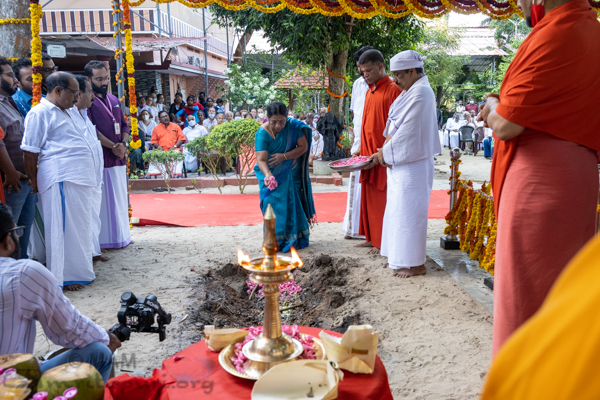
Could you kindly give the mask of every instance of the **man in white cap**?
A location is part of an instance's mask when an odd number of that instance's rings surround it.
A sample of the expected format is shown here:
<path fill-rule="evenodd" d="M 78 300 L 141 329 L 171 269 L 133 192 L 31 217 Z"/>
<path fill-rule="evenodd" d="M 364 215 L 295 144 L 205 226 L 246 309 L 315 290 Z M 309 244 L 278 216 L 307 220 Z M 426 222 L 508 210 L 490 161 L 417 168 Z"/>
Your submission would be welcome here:
<path fill-rule="evenodd" d="M 381 164 L 387 166 L 387 201 L 385 211 L 382 237 L 381 254 L 388 257 L 389 267 L 395 270 L 394 276 L 404 278 L 427 273 L 425 269 L 428 208 L 434 173 L 434 155 L 441 152 L 441 148 L 437 128 L 435 97 L 427 77 L 424 73 L 423 57 L 415 51 L 409 50 L 395 55 L 390 62 L 394 81 L 402 90 L 401 95 L 391 105 L 385 131 L 386 143 L 374 156 L 378 157 Z"/>
<path fill-rule="evenodd" d="M 353 127 L 348 128 L 353 132 L 353 145 L 351 150 L 352 156 L 360 156 L 360 150 L 361 127 L 366 96 L 369 86 L 365 80 L 358 61 L 363 53 L 374 48 L 373 46 L 364 46 L 355 52 L 353 56 L 359 72 L 361 76 L 355 81 L 352 88 L 351 103 L 350 109 L 353 113 Z M 346 239 L 365 239 L 365 237 L 359 234 L 361 197 L 360 171 L 350 173 L 348 190 L 347 207 L 343 222 L 343 234 Z"/>

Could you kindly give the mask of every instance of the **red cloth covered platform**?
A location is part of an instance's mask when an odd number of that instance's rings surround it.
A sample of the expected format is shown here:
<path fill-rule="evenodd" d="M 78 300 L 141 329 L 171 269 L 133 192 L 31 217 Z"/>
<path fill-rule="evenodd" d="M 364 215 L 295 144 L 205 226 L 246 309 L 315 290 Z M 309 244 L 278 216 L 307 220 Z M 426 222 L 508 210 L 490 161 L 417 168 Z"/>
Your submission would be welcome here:
<path fill-rule="evenodd" d="M 259 204 L 259 194 L 239 195 L 202 194 L 198 193 L 184 194 L 163 194 L 134 194 L 130 195 L 133 212 L 133 216 L 140 219 L 139 225 L 168 225 L 188 227 L 199 226 L 229 226 L 262 224 L 263 219 Z M 342 222 L 346 208 L 347 193 L 343 192 L 313 193 L 317 215 L 317 222 Z M 444 190 L 432 191 L 429 207 L 429 219 L 443 219 L 448 212 L 449 202 L 448 192 Z"/>
<path fill-rule="evenodd" d="M 239 378 L 231 375 L 222 368 L 218 361 L 218 353 L 210 351 L 202 340 L 163 362 L 162 370 L 155 370 L 153 376 L 147 379 L 134 377 L 125 374 L 109 380 L 106 387 L 104 400 L 185 400 L 210 399 L 227 400 L 250 399 L 254 381 Z M 387 374 L 384 366 L 378 356 L 373 374 L 355 374 L 344 370 L 344 380 L 339 382 L 338 393 L 338 399 L 369 400 L 393 400 L 389 386 Z M 317 337 L 322 330 L 318 328 L 300 327 L 300 331 Z M 338 332 L 325 331 L 336 336 L 342 336 Z M 175 356 L 183 357 L 175 362 Z"/>

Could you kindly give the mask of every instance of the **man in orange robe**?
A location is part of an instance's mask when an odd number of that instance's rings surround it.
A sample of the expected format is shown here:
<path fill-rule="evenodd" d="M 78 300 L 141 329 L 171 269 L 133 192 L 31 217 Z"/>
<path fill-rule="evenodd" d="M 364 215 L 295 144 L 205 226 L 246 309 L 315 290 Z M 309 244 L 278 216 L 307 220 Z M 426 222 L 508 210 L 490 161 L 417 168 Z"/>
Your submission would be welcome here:
<path fill-rule="evenodd" d="M 372 49 L 363 53 L 358 62 L 363 73 L 363 78 L 370 85 L 366 95 L 361 128 L 361 139 L 360 156 L 372 157 L 372 161 L 368 169 L 361 171 L 361 208 L 359 234 L 366 236 L 366 242 L 356 246 L 361 247 L 376 247 L 370 252 L 378 255 L 381 244 L 383 221 L 386 203 L 387 177 L 387 172 L 385 167 L 379 164 L 377 155 L 379 148 L 382 148 L 385 142 L 384 132 L 388 117 L 390 106 L 402 91 L 385 72 L 384 60 L 383 56 L 378 50 Z"/>
<path fill-rule="evenodd" d="M 595 233 L 598 196 L 598 152 L 600 148 L 600 114 L 597 109 L 600 87 L 600 25 L 587 0 L 544 0 L 519 0 L 518 4 L 534 27 L 519 49 L 504 78 L 499 97 L 490 97 L 482 110 L 482 118 L 495 132 L 496 140 L 492 170 L 492 183 L 498 224 L 495 262 L 493 350 L 495 354 L 510 335 L 538 310 L 556 279 L 569 261 Z"/>

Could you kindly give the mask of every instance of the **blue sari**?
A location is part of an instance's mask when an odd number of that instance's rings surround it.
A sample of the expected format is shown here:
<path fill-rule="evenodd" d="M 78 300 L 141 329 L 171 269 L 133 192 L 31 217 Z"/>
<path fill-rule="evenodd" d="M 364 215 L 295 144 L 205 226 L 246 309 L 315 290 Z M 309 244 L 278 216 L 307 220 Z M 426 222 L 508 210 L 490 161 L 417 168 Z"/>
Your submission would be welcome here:
<path fill-rule="evenodd" d="M 277 188 L 271 192 L 264 183 L 264 175 L 257 164 L 254 169 L 259 182 L 260 192 L 260 207 L 264 215 L 269 204 L 273 207 L 276 217 L 276 229 L 279 251 L 289 252 L 291 247 L 299 249 L 309 246 L 310 225 L 316 217 L 308 168 L 308 151 L 296 160 L 286 160 L 270 169 L 278 184 Z M 264 128 L 259 128 L 255 140 L 255 151 L 268 151 L 269 158 L 272 154 L 288 152 L 296 148 L 299 137 L 305 136 L 309 145 L 312 131 L 309 126 L 295 119 L 288 118 L 285 126 L 276 136 L 274 140 Z"/>

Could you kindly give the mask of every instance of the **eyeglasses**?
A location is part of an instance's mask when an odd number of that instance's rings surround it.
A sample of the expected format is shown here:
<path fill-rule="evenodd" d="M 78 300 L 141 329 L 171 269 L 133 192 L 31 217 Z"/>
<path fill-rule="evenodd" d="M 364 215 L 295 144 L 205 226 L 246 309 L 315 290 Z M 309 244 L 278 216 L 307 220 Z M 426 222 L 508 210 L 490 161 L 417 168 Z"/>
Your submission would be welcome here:
<path fill-rule="evenodd" d="M 95 81 L 99 83 L 108 82 L 110 80 L 110 76 L 107 76 L 103 78 L 99 77 L 92 79 Z"/>
<path fill-rule="evenodd" d="M 57 66 L 55 66 L 51 68 L 47 67 L 40 70 L 45 73 L 50 73 L 58 71 L 59 67 Z"/>
<path fill-rule="evenodd" d="M 74 90 L 68 87 L 64 89 L 67 90 L 71 92 L 76 96 L 80 95 L 81 91 L 79 90 Z"/>
<path fill-rule="evenodd" d="M 25 232 L 26 227 L 24 226 L 17 226 L 3 233 L 2 237 L 2 241 L 10 232 L 14 231 L 16 236 L 18 237 L 22 237 Z"/>

